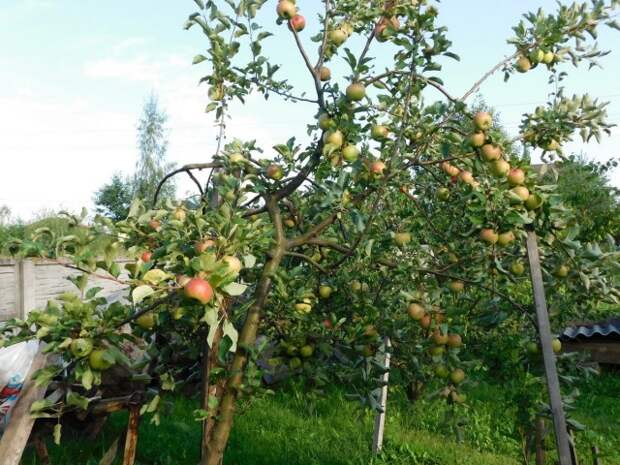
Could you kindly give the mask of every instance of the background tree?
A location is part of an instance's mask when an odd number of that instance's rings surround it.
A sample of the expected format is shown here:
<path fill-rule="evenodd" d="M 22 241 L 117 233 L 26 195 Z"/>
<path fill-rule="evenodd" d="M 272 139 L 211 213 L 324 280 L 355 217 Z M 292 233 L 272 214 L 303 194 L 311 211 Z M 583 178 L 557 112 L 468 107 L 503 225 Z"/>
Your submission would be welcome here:
<path fill-rule="evenodd" d="M 115 173 L 110 182 L 104 185 L 95 193 L 94 200 L 97 213 L 108 217 L 115 221 L 119 221 L 127 217 L 133 196 L 132 182 L 128 179 L 124 179 L 120 173 Z"/>
<path fill-rule="evenodd" d="M 132 183 L 133 197 L 147 200 L 154 198 L 158 183 L 172 168 L 172 164 L 167 164 L 166 159 L 168 143 L 166 123 L 168 118 L 164 110 L 160 109 L 157 97 L 151 93 L 144 105 L 142 115 L 138 127 L 138 146 L 140 151 Z M 174 184 L 165 184 L 160 195 L 161 199 L 173 198 L 175 193 Z"/>
<path fill-rule="evenodd" d="M 607 234 L 612 234 L 617 244 L 620 240 L 620 190 L 610 185 L 609 178 L 610 171 L 618 166 L 618 162 L 614 160 L 602 163 L 587 159 L 584 155 L 573 155 L 556 164 L 556 171 L 548 174 L 548 178 L 557 177 L 557 189 L 566 204 L 572 208 L 579 215 L 580 231 L 578 237 L 582 240 L 603 240 Z"/>

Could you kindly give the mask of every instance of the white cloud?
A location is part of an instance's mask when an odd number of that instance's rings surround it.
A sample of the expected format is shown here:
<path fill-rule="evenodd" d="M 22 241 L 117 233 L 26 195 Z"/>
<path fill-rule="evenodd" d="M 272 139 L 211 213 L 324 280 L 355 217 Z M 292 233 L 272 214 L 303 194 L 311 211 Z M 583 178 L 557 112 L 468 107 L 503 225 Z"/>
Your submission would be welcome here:
<path fill-rule="evenodd" d="M 84 65 L 84 75 L 89 78 L 102 79 L 108 78 L 123 79 L 131 81 L 148 82 L 157 82 L 161 71 L 160 65 L 150 60 L 145 56 L 141 56 L 131 59 L 105 58 L 87 63 Z"/>

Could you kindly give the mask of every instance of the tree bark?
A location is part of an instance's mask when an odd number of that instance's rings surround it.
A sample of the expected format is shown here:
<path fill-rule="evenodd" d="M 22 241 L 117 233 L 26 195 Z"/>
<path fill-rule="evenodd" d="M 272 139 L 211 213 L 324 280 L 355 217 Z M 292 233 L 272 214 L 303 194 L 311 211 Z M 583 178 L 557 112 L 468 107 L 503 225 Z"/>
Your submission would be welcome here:
<path fill-rule="evenodd" d="M 209 413 L 208 417 L 203 421 L 202 426 L 201 456 L 203 460 L 207 456 L 208 446 L 212 433 L 216 418 L 217 409 L 211 410 L 209 404 L 209 400 L 212 396 L 220 401 L 223 387 L 221 381 L 211 384 L 210 379 L 212 369 L 217 366 L 218 360 L 217 360 L 220 342 L 222 337 L 222 330 L 220 326 L 216 333 L 210 348 L 205 337 L 202 358 L 202 375 L 201 398 L 201 408 Z"/>
<path fill-rule="evenodd" d="M 248 357 L 245 347 L 252 346 L 256 340 L 262 310 L 265 304 L 272 282 L 272 277 L 279 266 L 285 252 L 285 247 L 277 247 L 271 254 L 271 259 L 266 263 L 255 293 L 255 301 L 248 311 L 247 317 L 240 334 L 238 342 L 238 348 L 229 370 L 230 374 L 223 389 L 223 393 L 218 410 L 218 415 L 214 422 L 201 465 L 221 465 L 232 426 L 236 402 L 243 379 L 244 370 L 247 363 Z"/>

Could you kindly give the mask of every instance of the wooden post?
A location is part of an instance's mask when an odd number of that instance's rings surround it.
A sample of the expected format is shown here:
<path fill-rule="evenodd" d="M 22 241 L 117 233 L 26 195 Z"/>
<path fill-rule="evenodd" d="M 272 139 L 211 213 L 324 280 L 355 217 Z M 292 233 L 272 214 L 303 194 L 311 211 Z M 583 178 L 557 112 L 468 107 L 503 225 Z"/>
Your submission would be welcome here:
<path fill-rule="evenodd" d="M 555 431 L 556 442 L 559 459 L 559 465 L 574 465 L 571 458 L 570 445 L 562 401 L 558 374 L 552 344 L 550 324 L 547 307 L 536 234 L 533 230 L 529 229 L 527 233 L 527 248 L 534 299 L 537 317 L 538 331 L 541 345 L 548 390 Z"/>
<path fill-rule="evenodd" d="M 382 385 L 380 397 L 380 409 L 375 418 L 375 422 L 373 438 L 372 451 L 375 455 L 381 452 L 383 444 L 387 403 L 390 359 L 390 352 L 391 344 L 390 340 L 387 336 L 384 340 L 385 357 L 384 361 L 385 373 L 381 376 Z"/>
<path fill-rule="evenodd" d="M 47 355 L 42 352 L 44 346 L 41 345 L 38 352 L 33 361 L 29 372 L 24 382 L 20 397 L 12 410 L 10 419 L 6 429 L 0 441 L 0 461 L 1 465 L 19 465 L 25 447 L 28 441 L 33 426 L 35 421 L 30 414 L 31 407 L 34 402 L 43 398 L 47 388 L 47 384 L 42 385 L 37 387 L 32 377 L 35 372 L 40 369 L 45 367 L 47 363 Z"/>
<path fill-rule="evenodd" d="M 602 464 L 599 457 L 599 450 L 597 446 L 592 446 L 593 464 L 594 465 L 602 465 Z"/>
<path fill-rule="evenodd" d="M 16 285 L 16 301 L 17 313 L 18 318 L 25 319 L 30 312 L 36 307 L 36 287 L 35 266 L 33 261 L 28 259 L 24 259 L 22 260 L 18 260 L 15 264 L 15 269 L 16 277 L 15 281 Z"/>
<path fill-rule="evenodd" d="M 135 461 L 138 437 L 138 430 L 140 418 L 140 405 L 131 405 L 129 411 L 129 417 L 126 435 L 124 452 L 123 465 L 134 465 Z"/>

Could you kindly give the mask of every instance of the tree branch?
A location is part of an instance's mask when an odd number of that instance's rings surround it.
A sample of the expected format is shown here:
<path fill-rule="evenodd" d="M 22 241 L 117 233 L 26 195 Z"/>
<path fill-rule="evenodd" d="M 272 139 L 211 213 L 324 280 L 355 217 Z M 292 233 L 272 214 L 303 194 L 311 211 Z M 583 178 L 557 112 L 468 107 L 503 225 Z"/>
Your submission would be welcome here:
<path fill-rule="evenodd" d="M 160 182 L 157 187 L 154 197 L 153 201 L 153 205 L 156 204 L 161 190 L 166 181 L 167 181 L 174 176 L 180 173 L 187 172 L 195 181 L 195 177 L 190 174 L 190 171 L 195 170 L 212 169 L 221 168 L 223 164 L 216 162 L 209 163 L 203 163 L 189 164 L 175 170 L 167 174 Z M 198 183 L 201 193 L 203 192 L 202 188 Z"/>

